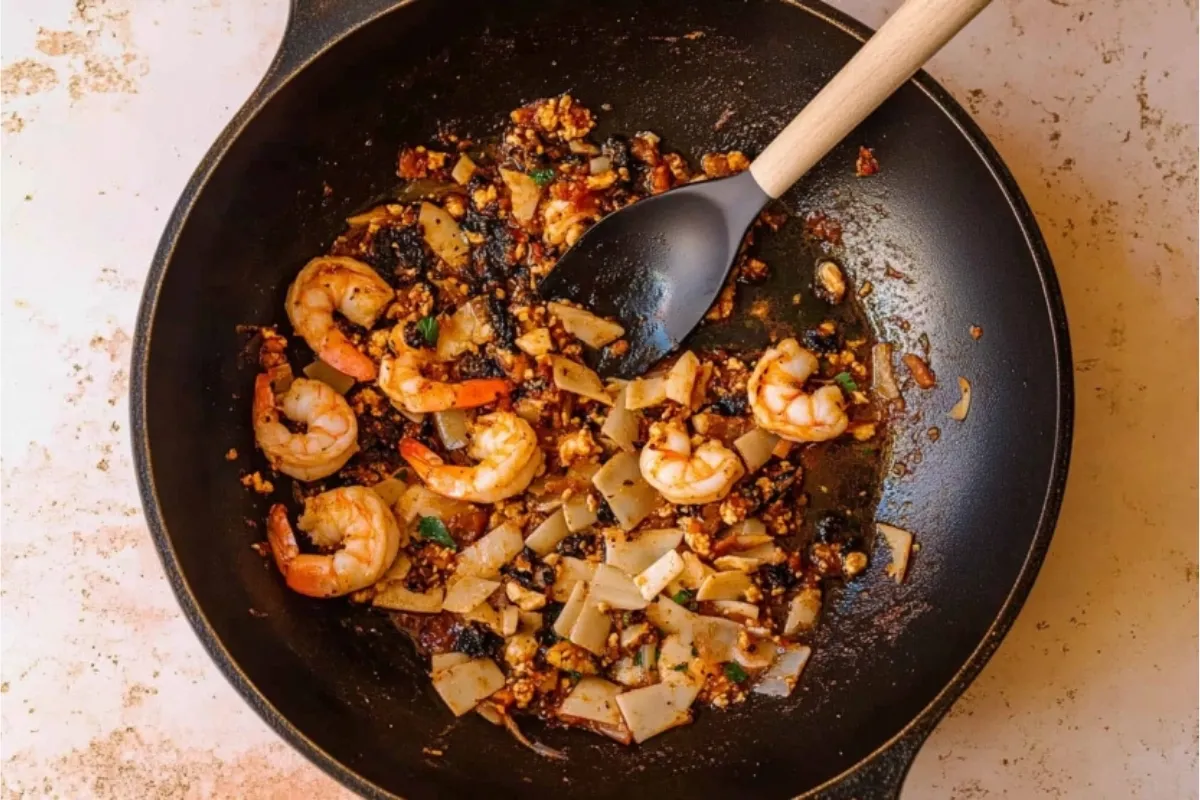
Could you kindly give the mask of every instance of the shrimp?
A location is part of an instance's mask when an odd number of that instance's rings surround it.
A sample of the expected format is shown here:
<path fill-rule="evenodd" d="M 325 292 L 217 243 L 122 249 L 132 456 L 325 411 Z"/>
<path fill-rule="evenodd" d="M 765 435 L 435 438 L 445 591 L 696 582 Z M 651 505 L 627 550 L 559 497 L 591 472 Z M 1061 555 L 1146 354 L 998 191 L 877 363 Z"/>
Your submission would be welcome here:
<path fill-rule="evenodd" d="M 395 296 L 391 287 L 368 265 L 347 257 L 321 257 L 312 260 L 302 269 L 288 291 L 285 304 L 288 317 L 297 333 L 301 335 L 318 356 L 336 369 L 361 381 L 373 380 L 377 373 L 375 363 L 354 345 L 334 323 L 333 312 L 337 311 L 355 324 L 369 329 Z"/>
<path fill-rule="evenodd" d="M 434 360 L 432 352 L 410 348 L 404 340 L 403 325 L 397 325 L 389 337 L 389 345 L 394 354 L 384 356 L 381 363 L 378 384 L 381 389 L 397 407 L 411 413 L 434 412 L 457 408 L 472 408 L 490 403 L 509 394 L 510 384 L 504 379 L 472 379 L 457 383 L 448 383 L 425 378 L 421 372 L 422 368 Z"/>
<path fill-rule="evenodd" d="M 253 404 L 253 427 L 258 445 L 276 470 L 301 481 L 314 481 L 331 475 L 343 466 L 357 450 L 357 420 L 345 398 L 323 382 L 301 378 L 293 381 L 282 397 L 278 409 L 272 382 L 272 374 L 269 370 L 256 377 Z M 280 409 L 288 419 L 306 424 L 305 433 L 293 433 L 279 418 Z"/>
<path fill-rule="evenodd" d="M 372 586 L 391 566 L 401 545 L 402 534 L 395 518 L 385 502 L 373 490 L 360 486 L 349 486 L 331 490 L 307 499 L 297 525 L 319 548 L 338 548 L 329 554 L 301 554 L 284 505 L 276 504 L 270 509 L 267 524 L 268 540 L 277 565 L 290 589 L 307 596 L 325 598 L 343 595 Z"/>
<path fill-rule="evenodd" d="M 844 397 L 839 387 L 832 385 L 823 386 L 810 394 L 803 391 L 804 382 L 818 369 L 818 361 L 814 354 L 790 338 L 767 350 L 757 364 L 748 383 L 748 399 L 756 422 L 759 426 L 788 440 L 799 442 L 817 442 L 832 439 L 842 434 L 848 426 Z"/>
<path fill-rule="evenodd" d="M 528 422 L 511 412 L 503 411 L 481 416 L 474 422 L 468 455 L 479 463 L 474 466 L 447 465 L 435 453 L 415 439 L 407 438 L 400 443 L 400 453 L 429 489 L 438 494 L 454 499 L 477 503 L 495 503 L 518 494 L 525 490 L 543 465 L 544 457 L 538 445 L 537 435 Z"/>
<path fill-rule="evenodd" d="M 677 421 L 651 424 L 648 443 L 641 452 L 639 464 L 643 478 L 673 504 L 698 504 L 718 501 L 726 496 L 735 482 L 745 474 L 745 468 L 737 455 L 716 440 L 707 440 L 694 449 L 683 424 Z"/>

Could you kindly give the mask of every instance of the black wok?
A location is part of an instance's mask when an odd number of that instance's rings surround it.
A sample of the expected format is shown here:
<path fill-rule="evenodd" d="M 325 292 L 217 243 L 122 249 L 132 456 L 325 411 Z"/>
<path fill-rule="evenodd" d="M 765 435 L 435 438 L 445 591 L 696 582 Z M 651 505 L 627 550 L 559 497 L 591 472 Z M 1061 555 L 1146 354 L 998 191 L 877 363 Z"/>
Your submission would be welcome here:
<path fill-rule="evenodd" d="M 896 588 L 881 572 L 887 556 L 876 557 L 869 576 L 831 594 L 802 686 L 788 701 L 703 712 L 696 723 L 632 749 L 575 731 L 531 731 L 572 756 L 566 764 L 541 759 L 474 714 L 452 724 L 409 643 L 379 614 L 341 602 L 312 601 L 290 592 L 249 544 L 262 537 L 245 522 L 262 519 L 268 502 L 238 485 L 238 468 L 256 468 L 248 405 L 252 371 L 239 368 L 239 323 L 283 323 L 282 294 L 302 263 L 326 248 L 349 214 L 392 192 L 397 146 L 429 139 L 440 123 L 485 136 L 519 103 L 568 90 L 601 114 L 602 132 L 654 129 L 672 149 L 692 154 L 735 146 L 755 154 L 851 55 L 869 31 L 819 3 L 752 0 L 429 2 L 297 0 L 283 46 L 269 74 L 199 166 L 170 220 L 149 275 L 135 341 L 131 403 L 136 462 L 149 524 L 181 606 L 223 672 L 272 727 L 334 777 L 365 796 L 447 797 L 490 792 L 493 796 L 670 797 L 892 797 L 923 739 L 996 648 L 1030 589 L 1052 534 L 1065 480 L 1071 433 L 1072 387 L 1065 315 L 1046 247 L 1011 175 L 964 111 L 924 73 L 905 86 L 783 200 L 795 215 L 825 210 L 844 224 L 843 261 L 857 280 L 875 284 L 866 306 L 883 338 L 914 344 L 919 333 L 928 334 L 940 388 L 913 398 L 925 419 L 899 428 L 891 461 L 904 460 L 912 474 L 885 480 L 878 515 L 916 531 L 922 546 L 907 582 Z M 788 297 L 804 283 L 815 255 L 794 221 L 763 247 L 777 278 L 765 291 Z M 975 403 L 965 424 L 944 417 L 956 398 L 955 375 L 968 376 L 975 388 Z M 883 171 L 868 181 L 852 176 L 858 144 L 875 146 Z M 906 273 L 909 280 L 884 278 L 885 262 Z M 923 438 L 929 425 L 943 431 L 936 445 Z M 236 465 L 224 461 L 230 446 L 243 454 Z M 985 330 L 981 342 L 967 335 L 972 324 Z"/>

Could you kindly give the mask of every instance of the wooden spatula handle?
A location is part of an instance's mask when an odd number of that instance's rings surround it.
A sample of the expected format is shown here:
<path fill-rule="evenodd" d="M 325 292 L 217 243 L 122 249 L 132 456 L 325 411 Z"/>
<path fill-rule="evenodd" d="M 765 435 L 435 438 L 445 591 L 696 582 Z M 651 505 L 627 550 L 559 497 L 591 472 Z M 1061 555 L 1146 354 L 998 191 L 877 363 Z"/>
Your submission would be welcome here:
<path fill-rule="evenodd" d="M 751 165 L 750 171 L 761 188 L 772 198 L 777 198 L 802 176 L 920 68 L 935 53 L 988 4 L 991 0 L 907 0 L 864 45 L 846 65 L 787 126 Z"/>

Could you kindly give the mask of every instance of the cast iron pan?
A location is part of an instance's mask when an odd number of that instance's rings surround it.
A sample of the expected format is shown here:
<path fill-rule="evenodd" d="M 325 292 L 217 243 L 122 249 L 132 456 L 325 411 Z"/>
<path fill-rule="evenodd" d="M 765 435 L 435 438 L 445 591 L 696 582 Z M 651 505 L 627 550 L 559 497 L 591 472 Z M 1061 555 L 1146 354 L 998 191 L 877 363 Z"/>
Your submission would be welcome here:
<path fill-rule="evenodd" d="M 882 336 L 911 348 L 926 333 L 941 386 L 914 399 L 924 420 L 899 429 L 889 467 L 904 461 L 912 473 L 885 481 L 878 516 L 916 531 L 922 546 L 907 582 L 898 588 L 881 573 L 887 556 L 875 557 L 870 574 L 831 594 L 802 686 L 787 703 L 749 703 L 727 712 L 704 711 L 696 723 L 631 750 L 581 732 L 529 730 L 571 756 L 566 764 L 541 759 L 474 714 L 455 723 L 435 695 L 415 652 L 382 615 L 341 602 L 313 601 L 292 593 L 253 549 L 268 502 L 238 485 L 238 470 L 258 468 L 249 419 L 251 371 L 240 358 L 239 323 L 284 323 L 282 295 L 302 263 L 328 246 L 348 214 L 393 191 L 397 147 L 429 140 L 439 124 L 485 136 L 519 103 L 567 90 L 601 114 L 601 132 L 652 129 L 683 154 L 738 147 L 754 155 L 850 56 L 870 31 L 817 2 L 746 0 L 427 2 L 296 0 L 283 46 L 267 77 L 199 166 L 169 222 L 150 273 L 137 329 L 131 399 L 136 461 L 149 524 L 183 609 L 221 669 L 271 726 L 335 778 L 366 796 L 677 797 L 894 797 L 922 740 L 991 655 L 1030 589 L 1050 539 L 1064 487 L 1071 432 L 1072 386 L 1065 315 L 1052 267 L 1032 216 L 1006 168 L 968 117 L 928 75 L 914 78 L 783 200 L 795 215 L 824 210 L 845 226 L 841 257 L 857 282 L 874 282 L 866 305 Z M 784 301 L 804 283 L 815 257 L 793 221 L 763 247 L 777 278 L 763 290 Z M 975 404 L 965 424 L 947 421 L 958 374 L 975 385 Z M 857 144 L 874 146 L 883 171 L 868 181 L 852 177 Z M 909 281 L 883 278 L 886 263 L 908 274 Z M 943 437 L 931 446 L 924 430 L 936 424 Z M 985 329 L 978 343 L 966 333 L 972 324 Z M 224 461 L 230 446 L 242 454 L 237 464 Z"/>

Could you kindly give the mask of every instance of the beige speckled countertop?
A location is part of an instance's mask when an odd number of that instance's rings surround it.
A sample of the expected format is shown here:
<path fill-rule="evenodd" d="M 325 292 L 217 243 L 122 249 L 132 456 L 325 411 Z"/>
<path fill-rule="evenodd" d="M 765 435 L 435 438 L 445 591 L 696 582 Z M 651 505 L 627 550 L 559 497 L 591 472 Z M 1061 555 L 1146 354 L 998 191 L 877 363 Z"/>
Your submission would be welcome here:
<path fill-rule="evenodd" d="M 8 797 L 340 797 L 346 794 L 279 740 L 224 682 L 180 614 L 159 566 L 139 509 L 129 453 L 126 402 L 130 337 L 142 281 L 162 225 L 195 163 L 265 69 L 284 25 L 286 0 L 3 0 L 2 478 L 3 482 L 0 793 Z M 1067 298 L 1077 383 L 1076 443 L 1063 515 L 1044 569 L 1020 618 L 990 664 L 929 740 L 907 780 L 905 798 L 1197 797 L 1197 10 L 1195 0 L 999 0 L 931 65 L 931 71 L 967 106 L 1010 165 L 1043 227 Z M 898 1 L 842 0 L 837 5 L 875 26 Z"/>

